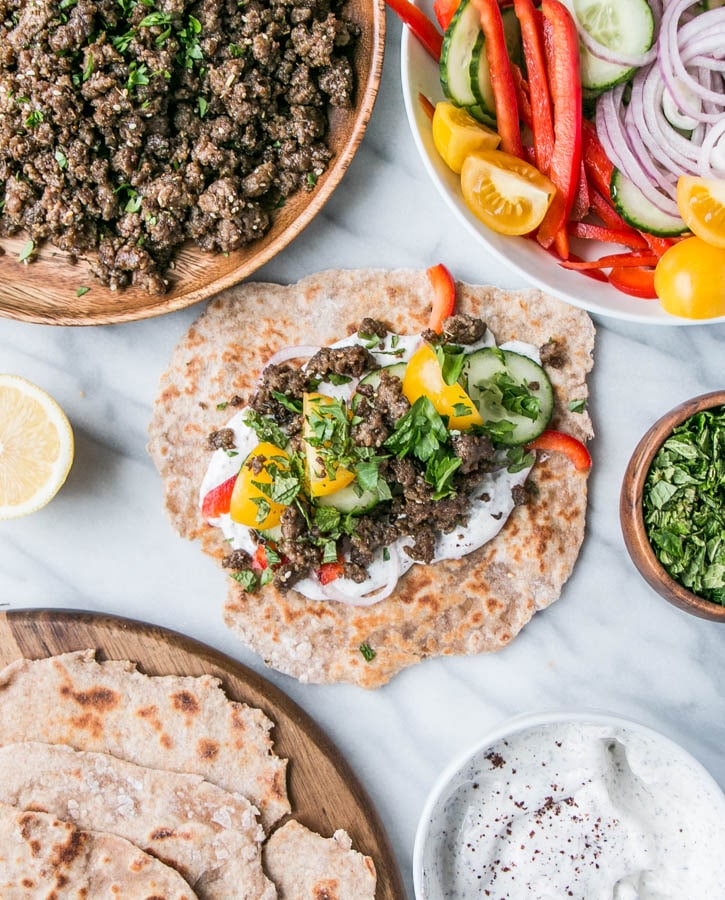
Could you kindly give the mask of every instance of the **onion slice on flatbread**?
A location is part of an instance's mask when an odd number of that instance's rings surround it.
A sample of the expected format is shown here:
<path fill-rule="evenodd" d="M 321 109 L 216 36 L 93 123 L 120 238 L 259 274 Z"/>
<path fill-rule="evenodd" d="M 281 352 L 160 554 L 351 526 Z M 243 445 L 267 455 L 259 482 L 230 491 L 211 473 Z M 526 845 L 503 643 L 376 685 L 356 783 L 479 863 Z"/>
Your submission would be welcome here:
<path fill-rule="evenodd" d="M 536 613 L 557 599 L 578 555 L 585 528 L 587 476 L 555 453 L 540 457 L 529 479 L 532 489 L 530 502 L 516 508 L 496 538 L 462 559 L 412 567 L 388 598 L 365 609 L 331 601 L 311 601 L 293 590 L 283 593 L 270 584 L 250 595 L 231 579 L 224 614 L 225 623 L 272 667 L 307 682 L 347 681 L 376 688 L 405 667 L 431 656 L 480 653 L 502 649 Z M 150 452 L 163 480 L 167 513 L 180 535 L 200 540 L 204 549 L 220 560 L 228 551 L 222 532 L 201 519 L 198 492 L 209 461 L 208 433 L 223 427 L 230 416 L 224 405 L 235 396 L 248 398 L 263 367 L 275 351 L 291 345 L 328 345 L 347 335 L 366 315 L 381 320 L 398 333 L 417 334 L 426 328 L 432 301 L 430 284 L 424 271 L 349 270 L 324 272 L 289 286 L 247 282 L 215 297 L 178 345 L 163 376 L 150 425 Z M 510 291 L 458 283 L 456 309 L 485 319 L 499 344 L 513 339 L 557 348 L 546 368 L 556 395 L 551 426 L 584 441 L 593 435 L 588 411 L 579 412 L 588 397 L 586 378 L 592 366 L 594 328 L 587 313 L 535 290 Z"/>
<path fill-rule="evenodd" d="M 241 793 L 259 810 L 262 823 L 266 829 L 291 810 L 286 789 L 286 761 L 275 756 L 269 734 L 273 724 L 261 710 L 229 700 L 213 676 L 148 676 L 136 670 L 132 662 L 112 660 L 97 662 L 91 649 L 38 660 L 17 660 L 0 672 L 0 745 L 28 741 L 67 745 L 78 750 L 104 752 L 144 767 L 195 774 L 226 790 Z"/>

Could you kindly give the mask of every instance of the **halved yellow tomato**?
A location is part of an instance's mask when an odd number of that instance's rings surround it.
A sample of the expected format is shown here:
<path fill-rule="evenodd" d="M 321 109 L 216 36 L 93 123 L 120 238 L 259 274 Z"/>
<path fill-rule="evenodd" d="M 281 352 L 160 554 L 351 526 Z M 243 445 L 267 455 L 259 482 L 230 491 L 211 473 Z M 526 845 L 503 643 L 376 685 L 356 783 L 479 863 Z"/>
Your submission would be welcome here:
<path fill-rule="evenodd" d="M 436 104 L 432 122 L 432 134 L 435 147 L 442 159 L 451 170 L 460 174 L 465 157 L 476 151 L 496 149 L 500 142 L 500 135 L 475 120 L 467 111 L 448 102 L 443 101 Z"/>
<path fill-rule="evenodd" d="M 554 184 L 534 167 L 524 160 L 498 150 L 472 152 L 464 161 L 461 172 L 461 184 L 464 201 L 473 214 L 494 231 L 508 235 L 522 235 L 531 232 L 542 222 L 556 191 Z"/>
<path fill-rule="evenodd" d="M 314 432 L 313 424 L 316 418 L 328 416 L 332 418 L 332 409 L 325 410 L 337 403 L 333 398 L 317 393 L 304 393 L 303 398 L 303 436 L 305 447 L 306 463 L 309 492 L 312 497 L 319 497 L 329 495 L 349 485 L 355 478 L 355 474 L 344 467 L 337 467 L 334 472 L 334 478 L 329 476 L 326 466 L 322 465 L 318 459 L 321 448 L 312 446 L 306 439 L 313 436 Z"/>
<path fill-rule="evenodd" d="M 697 236 L 708 243 L 721 248 L 725 247 L 725 180 L 683 175 L 678 179 L 677 190 L 677 201 L 681 216 L 690 230 Z"/>
<path fill-rule="evenodd" d="M 253 482 L 269 485 L 273 484 L 273 477 L 268 468 L 276 466 L 280 471 L 287 471 L 289 464 L 289 457 L 287 453 L 269 442 L 260 442 L 249 454 L 243 463 L 234 485 L 230 506 L 230 516 L 232 520 L 248 527 L 263 530 L 269 529 L 279 524 L 285 506 L 271 501 Z M 260 520 L 258 516 L 265 503 L 270 507 L 266 516 Z M 255 473 L 256 465 L 253 461 L 259 457 L 264 457 L 260 470 Z"/>
<path fill-rule="evenodd" d="M 655 290 L 663 308 L 671 314 L 694 319 L 710 318 L 725 315 L 725 248 L 716 247 L 697 237 L 691 237 L 679 242 L 666 251 L 657 264 L 654 280 Z"/>
<path fill-rule="evenodd" d="M 462 387 L 457 383 L 450 385 L 446 384 L 435 352 L 429 344 L 423 344 L 413 355 L 409 361 L 403 378 L 402 391 L 411 404 L 422 396 L 428 397 L 438 413 L 449 417 L 449 429 L 454 430 L 465 430 L 471 426 L 484 423 L 473 401 Z"/>

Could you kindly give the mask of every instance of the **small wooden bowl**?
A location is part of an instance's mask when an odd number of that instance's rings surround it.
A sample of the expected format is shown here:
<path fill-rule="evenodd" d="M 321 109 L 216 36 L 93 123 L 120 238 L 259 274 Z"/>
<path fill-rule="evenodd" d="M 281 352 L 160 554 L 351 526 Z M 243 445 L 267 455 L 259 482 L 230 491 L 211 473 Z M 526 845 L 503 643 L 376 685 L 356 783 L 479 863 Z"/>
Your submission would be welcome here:
<path fill-rule="evenodd" d="M 707 600 L 692 593 L 672 578 L 658 560 L 649 541 L 644 522 L 642 506 L 643 487 L 653 459 L 662 444 L 670 435 L 674 428 L 693 415 L 705 409 L 725 405 L 725 389 L 693 398 L 680 404 L 657 421 L 645 434 L 635 449 L 625 472 L 620 497 L 620 522 L 625 543 L 632 560 L 640 573 L 653 589 L 674 606 L 701 618 L 725 623 L 725 607 Z"/>
<path fill-rule="evenodd" d="M 382 70 L 385 32 L 385 6 L 383 0 L 348 0 L 345 15 L 359 25 L 361 31 L 354 54 L 355 96 L 351 109 L 331 108 L 328 144 L 333 153 L 332 161 L 311 192 L 300 191 L 289 197 L 267 234 L 258 241 L 228 255 L 206 252 L 188 242 L 176 256 L 172 287 L 165 295 L 155 295 L 133 288 L 113 291 L 96 280 L 83 259 L 73 266 L 66 255 L 47 244 L 42 247 L 37 259 L 29 265 L 18 262 L 18 255 L 27 241 L 27 235 L 0 239 L 0 316 L 37 323 L 63 325 L 86 325 L 116 323 L 156 316 L 192 305 L 246 278 L 288 245 L 318 213 L 344 175 L 362 139 L 374 105 Z M 78 298 L 77 290 L 84 287 L 91 289 Z"/>

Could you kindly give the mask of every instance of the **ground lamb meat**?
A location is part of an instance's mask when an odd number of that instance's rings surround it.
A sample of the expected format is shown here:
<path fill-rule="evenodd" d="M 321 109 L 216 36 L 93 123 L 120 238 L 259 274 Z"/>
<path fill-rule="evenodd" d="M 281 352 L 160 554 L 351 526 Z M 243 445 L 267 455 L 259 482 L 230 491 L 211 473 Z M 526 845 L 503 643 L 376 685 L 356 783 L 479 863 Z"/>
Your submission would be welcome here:
<path fill-rule="evenodd" d="M 388 327 L 382 322 L 373 318 L 365 317 L 360 323 L 357 330 L 359 334 L 369 336 L 374 336 L 385 339 L 389 331 Z"/>
<path fill-rule="evenodd" d="M 291 400 L 301 401 L 307 385 L 307 376 L 302 370 L 287 363 L 279 365 L 268 365 L 263 371 L 257 387 L 249 402 L 250 408 L 263 415 L 269 415 L 282 423 L 290 423 L 295 414 L 281 404 L 273 393 L 283 394 Z"/>
<path fill-rule="evenodd" d="M 540 347 L 540 355 L 542 364 L 555 369 L 563 368 L 566 364 L 567 360 L 566 350 L 563 343 L 551 337 L 547 342 Z"/>
<path fill-rule="evenodd" d="M 233 429 L 228 428 L 224 428 L 219 430 L 211 432 L 208 437 L 208 448 L 212 450 L 222 449 L 223 450 L 234 450 L 235 446 L 235 435 Z"/>
<path fill-rule="evenodd" d="M 465 314 L 457 314 L 443 320 L 442 333 L 445 340 L 450 343 L 465 345 L 473 344 L 483 338 L 487 328 L 486 324 L 482 319 Z"/>
<path fill-rule="evenodd" d="M 335 348 L 323 347 L 311 358 L 307 367 L 308 376 L 324 379 L 331 375 L 335 375 L 351 377 L 360 377 L 366 371 L 375 367 L 375 360 L 368 350 L 358 344 L 353 346 Z"/>
<path fill-rule="evenodd" d="M 249 554 L 242 549 L 236 549 L 222 559 L 222 563 L 223 567 L 231 569 L 235 571 L 241 571 L 250 570 L 252 566 L 252 560 Z"/>
<path fill-rule="evenodd" d="M 169 268 L 177 249 L 190 238 L 205 250 L 229 252 L 263 236 L 273 220 L 273 214 L 295 190 L 311 190 L 332 156 L 325 142 L 329 107 L 351 106 L 353 85 L 351 58 L 360 29 L 342 15 L 343 0 L 247 0 L 224 3 L 219 0 L 164 0 L 153 13 L 142 0 L 33 0 L 0 0 L 0 237 L 26 231 L 35 243 L 48 240 L 73 257 L 88 256 L 93 273 L 113 290 L 130 284 L 158 294 L 167 290 L 173 275 Z"/>
<path fill-rule="evenodd" d="M 481 470 L 481 463 L 492 463 L 495 458 L 495 450 L 492 442 L 487 435 L 476 435 L 465 433 L 460 433 L 452 437 L 451 442 L 455 453 L 462 461 L 459 471 L 465 475 Z"/>

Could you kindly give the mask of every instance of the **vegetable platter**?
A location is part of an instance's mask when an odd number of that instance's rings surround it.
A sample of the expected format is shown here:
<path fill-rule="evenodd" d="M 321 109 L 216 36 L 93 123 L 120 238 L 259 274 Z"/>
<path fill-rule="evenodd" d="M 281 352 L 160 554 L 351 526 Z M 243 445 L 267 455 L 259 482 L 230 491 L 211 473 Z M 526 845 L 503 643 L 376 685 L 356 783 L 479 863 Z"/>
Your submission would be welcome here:
<path fill-rule="evenodd" d="M 658 326 L 725 322 L 725 163 L 722 158 L 725 141 L 721 48 L 725 46 L 725 9 L 715 5 L 640 0 L 631 4 L 546 0 L 547 14 L 527 0 L 498 5 L 485 0 L 421 2 L 418 9 L 403 0 L 387 1 L 409 27 L 403 29 L 401 60 L 403 95 L 411 132 L 425 168 L 457 221 L 488 251 L 534 285 L 592 313 Z M 505 184 L 526 182 L 523 205 L 510 198 Z M 501 24 L 484 25 L 492 10 Z M 682 78 L 678 73 L 683 61 L 693 60 Z M 719 34 L 719 44 L 705 34 Z"/>

